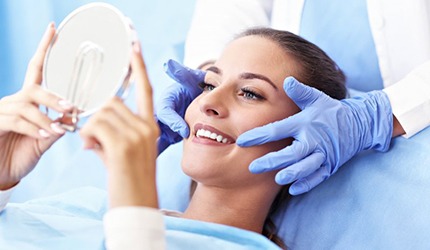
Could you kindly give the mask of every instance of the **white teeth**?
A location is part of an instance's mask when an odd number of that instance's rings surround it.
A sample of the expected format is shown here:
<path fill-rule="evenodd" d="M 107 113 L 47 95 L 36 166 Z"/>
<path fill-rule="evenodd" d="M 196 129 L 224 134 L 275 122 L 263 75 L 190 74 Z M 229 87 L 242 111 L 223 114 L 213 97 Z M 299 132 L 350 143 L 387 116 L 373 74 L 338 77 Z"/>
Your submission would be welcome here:
<path fill-rule="evenodd" d="M 217 138 L 217 134 L 213 133 L 211 133 L 210 138 L 212 139 L 216 139 Z"/>
<path fill-rule="evenodd" d="M 204 136 L 210 138 L 211 132 L 207 130 L 204 131 Z"/>
<path fill-rule="evenodd" d="M 200 130 L 197 131 L 196 136 L 199 137 L 203 136 L 204 132 L 204 131 L 200 129 Z"/>
<path fill-rule="evenodd" d="M 224 143 L 224 144 L 228 142 L 227 138 L 223 138 L 223 136 L 217 134 L 207 130 L 203 129 L 199 129 L 198 131 L 197 129 L 196 136 L 199 137 L 204 137 L 209 138 L 213 140 L 216 140 L 217 142 Z"/>

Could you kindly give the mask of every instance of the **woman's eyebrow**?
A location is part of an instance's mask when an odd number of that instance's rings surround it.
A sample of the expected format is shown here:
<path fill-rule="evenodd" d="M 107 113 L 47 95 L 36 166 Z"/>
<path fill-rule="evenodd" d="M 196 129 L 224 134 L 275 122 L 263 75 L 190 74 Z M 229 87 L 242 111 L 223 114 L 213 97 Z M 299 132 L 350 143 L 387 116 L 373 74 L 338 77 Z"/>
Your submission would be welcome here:
<path fill-rule="evenodd" d="M 259 79 L 264 81 L 268 83 L 277 91 L 278 89 L 276 85 L 267 77 L 263 75 L 254 73 L 246 72 L 239 75 L 240 79 Z M 208 68 L 205 70 L 213 72 L 219 75 L 222 75 L 222 70 L 215 66 L 212 66 Z"/>
<path fill-rule="evenodd" d="M 210 71 L 215 73 L 218 74 L 222 75 L 221 71 L 218 67 L 214 66 L 212 66 L 208 68 L 207 67 L 206 71 Z"/>
<path fill-rule="evenodd" d="M 252 73 L 246 72 L 247 73 L 242 73 L 240 76 L 241 79 L 259 79 L 264 81 L 270 84 L 276 90 L 278 90 L 277 86 L 267 77 L 263 75 L 259 74 Z"/>

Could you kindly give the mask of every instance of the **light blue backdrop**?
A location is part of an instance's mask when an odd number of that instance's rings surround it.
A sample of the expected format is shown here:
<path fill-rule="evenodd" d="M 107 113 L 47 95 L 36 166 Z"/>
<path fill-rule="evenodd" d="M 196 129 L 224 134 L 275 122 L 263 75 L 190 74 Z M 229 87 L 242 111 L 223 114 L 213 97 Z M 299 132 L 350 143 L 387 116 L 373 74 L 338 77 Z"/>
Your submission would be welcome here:
<path fill-rule="evenodd" d="M 33 54 L 48 23 L 53 20 L 57 26 L 72 11 L 82 5 L 93 1 L 16 0 L 0 1 L 0 97 L 14 93 L 20 89 L 25 75 L 27 63 Z M 181 61 L 183 56 L 183 46 L 194 7 L 194 0 L 159 0 L 123 1 L 117 0 L 115 1 L 103 1 L 112 4 L 118 8 L 127 16 L 131 18 L 137 31 L 143 47 L 143 52 L 154 89 L 155 100 L 160 94 L 160 90 L 172 81 L 163 73 L 163 64 L 167 59 L 171 58 Z M 18 202 L 38 197 L 59 193 L 76 187 L 88 185 L 105 188 L 105 169 L 94 153 L 81 151 L 81 143 L 77 134 L 67 134 L 46 153 L 34 171 L 22 181 L 13 195 L 12 200 Z M 159 160 L 165 162 L 179 162 L 178 150 L 169 150 L 165 157 Z M 132 108 L 134 104 L 133 87 L 126 101 Z M 171 168 L 177 170 L 172 176 L 184 177 L 177 168 Z M 160 193 L 169 193 L 169 190 L 161 188 Z"/>

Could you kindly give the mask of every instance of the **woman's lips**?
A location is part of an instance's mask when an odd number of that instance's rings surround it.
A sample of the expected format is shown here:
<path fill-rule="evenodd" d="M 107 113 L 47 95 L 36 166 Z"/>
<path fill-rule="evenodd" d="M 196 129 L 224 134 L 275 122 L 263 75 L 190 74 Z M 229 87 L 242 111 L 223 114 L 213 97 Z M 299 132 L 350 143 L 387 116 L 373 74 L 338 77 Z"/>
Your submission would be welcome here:
<path fill-rule="evenodd" d="M 196 142 L 207 144 L 222 145 L 226 145 L 235 143 L 235 139 L 231 136 L 227 134 L 222 132 L 215 128 L 209 125 L 206 125 L 199 123 L 194 126 L 194 130 L 193 133 L 195 137 Z"/>

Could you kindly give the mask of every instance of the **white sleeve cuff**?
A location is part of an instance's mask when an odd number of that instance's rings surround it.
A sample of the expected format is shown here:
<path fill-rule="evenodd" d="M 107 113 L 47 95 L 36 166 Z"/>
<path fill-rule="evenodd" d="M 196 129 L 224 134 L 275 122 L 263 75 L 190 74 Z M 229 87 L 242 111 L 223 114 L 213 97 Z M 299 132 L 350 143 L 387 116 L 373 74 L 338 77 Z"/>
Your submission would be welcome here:
<path fill-rule="evenodd" d="M 2 191 L 1 189 L 0 192 L 0 213 L 3 210 L 9 201 L 11 195 L 16 186 L 15 184 L 15 186 L 7 190 Z"/>
<path fill-rule="evenodd" d="M 166 249 L 166 244 L 164 220 L 163 215 L 159 210 L 145 207 L 119 207 L 109 210 L 104 217 L 105 245 L 108 250 L 125 249 L 131 250 L 138 249 L 149 249 L 151 250 Z"/>
<path fill-rule="evenodd" d="M 384 89 L 390 100 L 393 113 L 401 124 L 406 133 L 404 137 L 408 138 L 430 125 L 430 61 L 420 66 L 409 74 L 402 80 Z"/>

